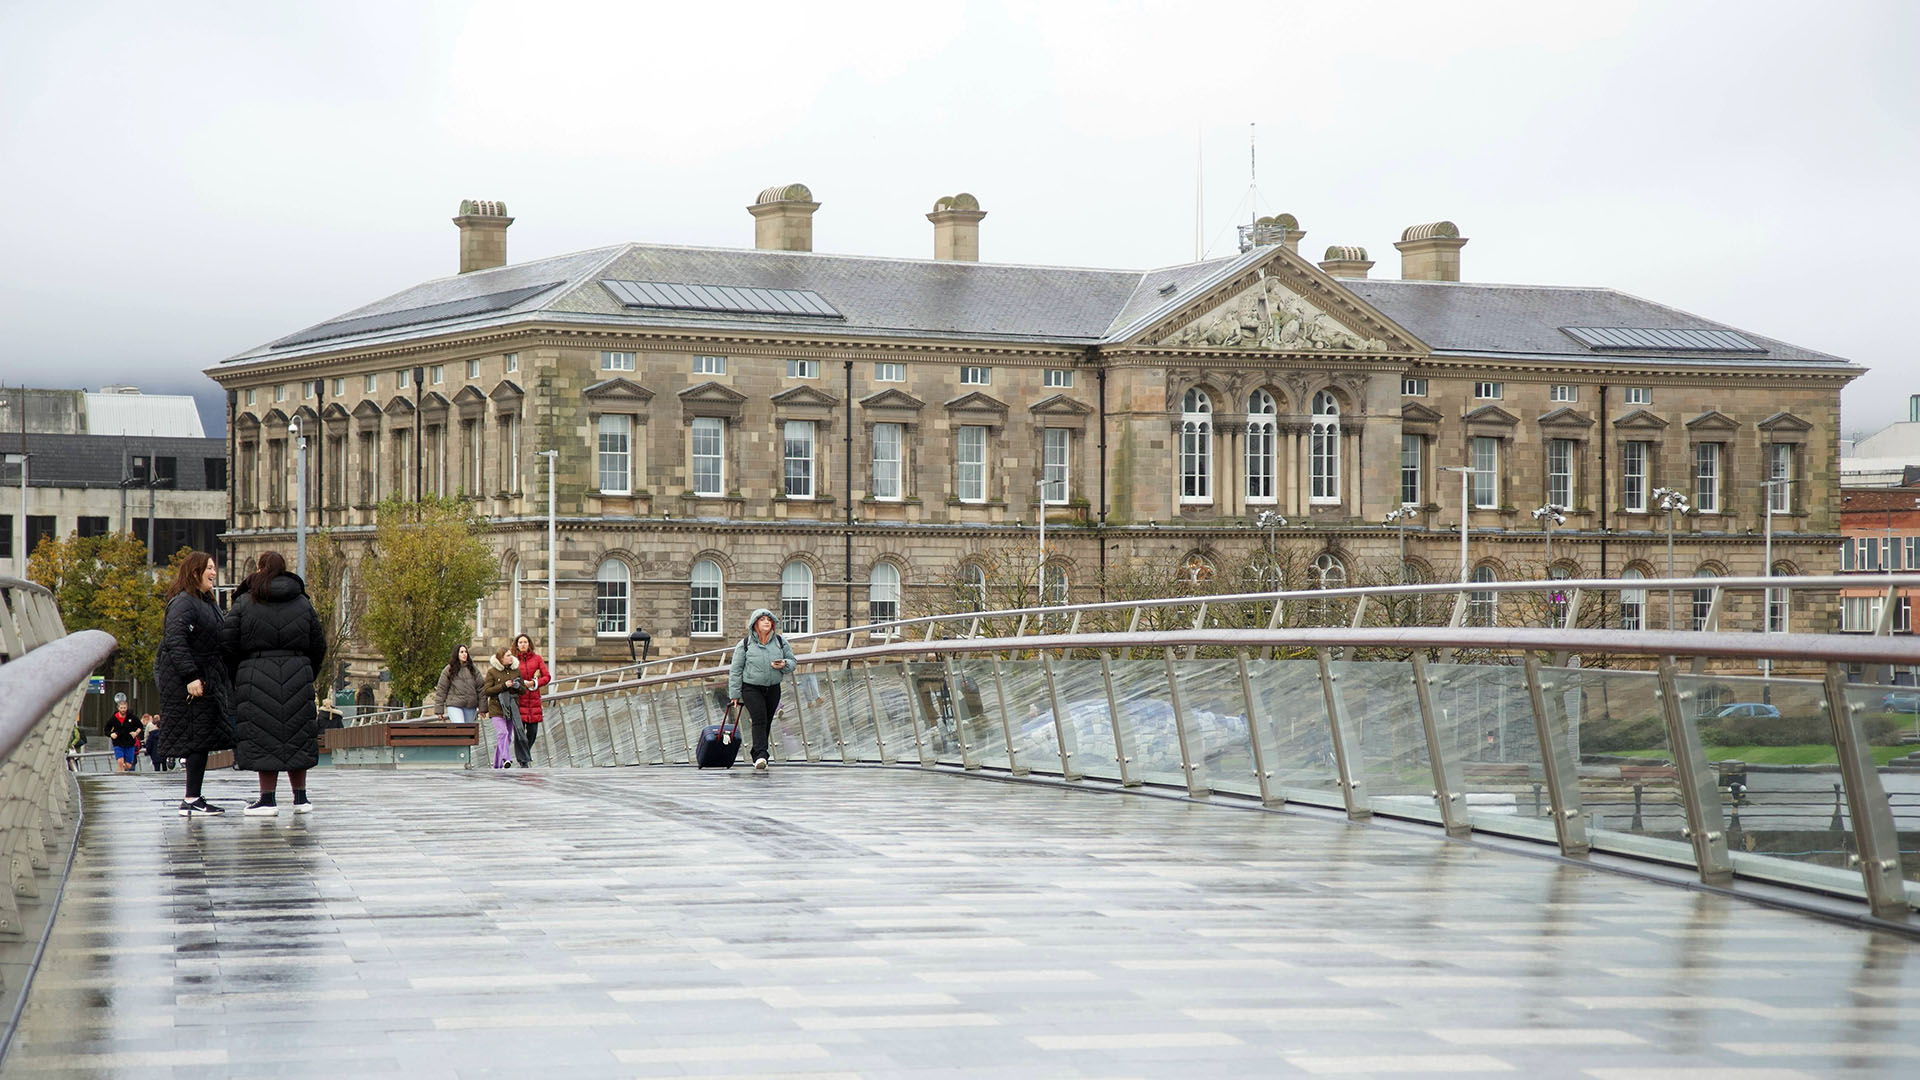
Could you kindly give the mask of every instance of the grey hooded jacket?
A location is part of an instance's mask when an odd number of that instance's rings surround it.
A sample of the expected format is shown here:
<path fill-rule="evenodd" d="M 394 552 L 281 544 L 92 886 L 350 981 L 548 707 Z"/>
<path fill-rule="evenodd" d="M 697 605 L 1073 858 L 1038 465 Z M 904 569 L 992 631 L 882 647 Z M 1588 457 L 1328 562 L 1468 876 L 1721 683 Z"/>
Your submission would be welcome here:
<path fill-rule="evenodd" d="M 794 668 L 798 661 L 784 637 L 778 630 L 778 620 L 769 609 L 761 608 L 754 611 L 749 621 L 747 634 L 734 649 L 729 676 L 729 700 L 738 700 L 741 696 L 743 682 L 765 686 L 779 684 Z M 772 637 L 763 645 L 751 628 L 764 615 L 774 618 L 776 628 Z M 785 659 L 784 668 L 774 669 L 771 662 L 776 659 Z"/>

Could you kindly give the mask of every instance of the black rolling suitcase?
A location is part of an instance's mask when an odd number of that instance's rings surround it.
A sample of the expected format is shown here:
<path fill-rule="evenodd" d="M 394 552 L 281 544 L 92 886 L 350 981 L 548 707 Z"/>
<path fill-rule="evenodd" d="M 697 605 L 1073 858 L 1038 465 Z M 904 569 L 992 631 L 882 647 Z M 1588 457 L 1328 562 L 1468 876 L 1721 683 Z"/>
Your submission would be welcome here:
<path fill-rule="evenodd" d="M 740 715 L 743 704 L 736 702 L 730 704 L 720 725 L 712 725 L 702 729 L 696 750 L 696 764 L 699 769 L 713 768 L 728 769 L 734 765 L 740 748 Z"/>

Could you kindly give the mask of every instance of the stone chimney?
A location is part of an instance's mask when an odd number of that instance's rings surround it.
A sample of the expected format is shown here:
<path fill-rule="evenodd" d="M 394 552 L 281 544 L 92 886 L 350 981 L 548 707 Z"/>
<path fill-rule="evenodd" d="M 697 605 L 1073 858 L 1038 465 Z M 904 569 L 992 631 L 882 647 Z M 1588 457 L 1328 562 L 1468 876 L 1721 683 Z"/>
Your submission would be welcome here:
<path fill-rule="evenodd" d="M 1460 281 L 1460 250 L 1468 240 L 1460 237 L 1458 227 L 1451 220 L 1431 223 L 1409 226 L 1403 232 L 1402 240 L 1394 245 L 1402 254 L 1402 280 Z"/>
<path fill-rule="evenodd" d="M 979 223 L 987 214 L 979 208 L 978 199 L 967 193 L 963 193 L 938 199 L 933 211 L 926 216 L 934 225 L 934 260 L 979 262 Z"/>
<path fill-rule="evenodd" d="M 460 255 L 459 274 L 506 265 L 506 231 L 513 222 L 504 203 L 490 200 L 462 200 L 458 215 L 453 221 L 460 230 Z"/>
<path fill-rule="evenodd" d="M 819 207 L 805 184 L 794 183 L 773 186 L 763 190 L 748 209 L 755 220 L 755 249 L 810 252 L 812 248 L 812 216 Z"/>
<path fill-rule="evenodd" d="M 1369 258 L 1365 248 L 1357 246 L 1330 246 L 1326 250 L 1323 260 L 1319 264 L 1320 268 L 1332 277 L 1365 279 L 1374 263 Z"/>

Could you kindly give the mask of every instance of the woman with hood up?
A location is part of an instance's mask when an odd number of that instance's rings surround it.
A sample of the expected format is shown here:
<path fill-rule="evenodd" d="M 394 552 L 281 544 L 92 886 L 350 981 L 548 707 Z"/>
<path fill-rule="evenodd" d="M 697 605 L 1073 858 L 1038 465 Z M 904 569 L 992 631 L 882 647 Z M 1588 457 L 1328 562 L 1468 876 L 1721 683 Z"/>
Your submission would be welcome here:
<path fill-rule="evenodd" d="M 288 772 L 295 815 L 311 812 L 306 786 L 306 772 L 317 764 L 319 726 L 313 681 L 326 652 L 325 636 L 300 578 L 287 570 L 284 557 L 276 550 L 261 554 L 257 569 L 230 607 L 221 634 L 221 648 L 235 672 L 237 723 L 235 731 L 235 767 L 259 773 L 259 798 L 244 811 L 247 816 L 274 816 L 277 812 L 276 789 L 279 772 Z"/>
<path fill-rule="evenodd" d="M 782 680 L 794 670 L 798 661 L 785 638 L 777 632 L 775 617 L 770 609 L 761 608 L 754 611 L 747 634 L 734 650 L 729 674 L 729 699 L 734 706 L 743 704 L 751 719 L 751 754 L 755 770 L 766 770 L 769 753 L 769 739 L 772 718 L 778 707 Z"/>

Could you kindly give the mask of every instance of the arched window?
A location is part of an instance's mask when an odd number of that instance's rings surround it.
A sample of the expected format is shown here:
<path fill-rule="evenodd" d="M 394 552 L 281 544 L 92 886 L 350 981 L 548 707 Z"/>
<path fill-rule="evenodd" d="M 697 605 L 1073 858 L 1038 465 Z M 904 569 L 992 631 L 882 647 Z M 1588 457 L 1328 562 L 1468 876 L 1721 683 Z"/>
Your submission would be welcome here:
<path fill-rule="evenodd" d="M 1316 504 L 1338 504 L 1340 500 L 1340 427 L 1338 402 L 1329 391 L 1321 390 L 1312 399 L 1312 418 L 1309 453 L 1310 473 L 1310 502 Z"/>
<path fill-rule="evenodd" d="M 1186 585 L 1200 585 L 1211 581 L 1217 572 L 1212 562 L 1204 555 L 1195 553 L 1182 562 L 1179 572 L 1179 582 Z"/>
<path fill-rule="evenodd" d="M 1627 630 L 1639 630 L 1645 628 L 1645 610 L 1648 592 L 1643 588 L 1623 588 L 1620 594 L 1621 613 L 1620 618 L 1620 628 Z M 1639 569 L 1629 567 L 1620 574 L 1623 579 L 1636 580 L 1643 580 L 1645 576 Z"/>
<path fill-rule="evenodd" d="M 1324 589 L 1331 588 L 1341 588 L 1346 585 L 1347 573 L 1343 563 L 1337 556 L 1329 552 L 1323 552 L 1314 559 L 1312 567 L 1315 578 L 1315 587 Z"/>
<path fill-rule="evenodd" d="M 813 578 L 810 568 L 803 561 L 795 560 L 788 563 L 782 570 L 781 607 L 782 632 L 788 634 L 801 634 L 810 632 L 813 594 Z"/>
<path fill-rule="evenodd" d="M 1246 478 L 1246 499 L 1249 504 L 1275 502 L 1276 451 L 1276 403 L 1266 390 L 1255 390 L 1249 398 L 1247 409 Z"/>
<path fill-rule="evenodd" d="M 712 560 L 702 559 L 693 564 L 690 582 L 690 636 L 717 636 L 721 634 L 721 615 L 723 599 L 723 578 L 720 566 Z"/>
<path fill-rule="evenodd" d="M 1703 631 L 1707 629 L 1712 613 L 1714 589 L 1710 587 L 1692 590 L 1692 630 Z M 1717 576 L 1713 570 L 1703 567 L 1696 572 L 1696 578 L 1712 578 Z"/>
<path fill-rule="evenodd" d="M 1767 593 L 1767 633 L 1787 633 L 1789 628 L 1791 601 L 1791 593 L 1785 589 L 1769 589 Z M 1772 576 L 1791 576 L 1793 572 L 1791 567 L 1784 563 L 1775 563 L 1772 568 Z"/>
<path fill-rule="evenodd" d="M 987 577 L 985 567 L 978 563 L 967 563 L 963 569 L 964 601 L 970 605 L 972 610 L 983 611 L 987 609 L 988 603 Z"/>
<path fill-rule="evenodd" d="M 1070 590 L 1068 573 L 1065 567 L 1056 563 L 1048 563 L 1042 567 L 1042 594 L 1044 604 L 1063 605 L 1069 603 Z"/>
<path fill-rule="evenodd" d="M 603 561 L 596 575 L 596 600 L 597 636 L 624 636 L 628 633 L 628 618 L 630 574 L 624 561 L 615 556 Z"/>
<path fill-rule="evenodd" d="M 1210 399 L 1204 391 L 1194 388 L 1187 391 L 1183 403 L 1180 450 L 1181 456 L 1181 503 L 1211 503 L 1211 468 L 1212 411 Z"/>
<path fill-rule="evenodd" d="M 1470 625 L 1491 627 L 1497 625 L 1497 592 L 1490 590 L 1473 590 L 1469 595 L 1468 621 Z M 1490 565 L 1482 565 L 1472 570 L 1471 579 L 1474 583 L 1490 583 L 1498 580 L 1497 571 Z"/>
<path fill-rule="evenodd" d="M 899 606 L 901 591 L 901 581 L 898 568 L 889 562 L 883 561 L 875 564 L 870 573 L 869 592 L 869 621 L 874 623 L 894 621 L 899 618 Z"/>

